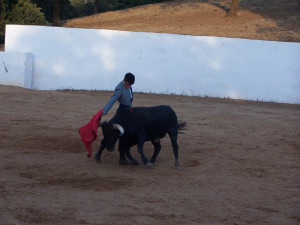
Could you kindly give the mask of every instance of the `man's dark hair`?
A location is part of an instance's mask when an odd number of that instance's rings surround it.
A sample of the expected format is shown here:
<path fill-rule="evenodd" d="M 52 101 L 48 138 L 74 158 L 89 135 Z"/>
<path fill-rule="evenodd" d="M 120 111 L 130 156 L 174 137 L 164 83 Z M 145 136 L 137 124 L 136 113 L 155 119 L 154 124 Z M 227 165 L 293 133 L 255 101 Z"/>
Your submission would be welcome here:
<path fill-rule="evenodd" d="M 134 84 L 135 80 L 135 76 L 131 73 L 126 73 L 124 79 L 124 81 L 130 83 L 131 85 Z"/>

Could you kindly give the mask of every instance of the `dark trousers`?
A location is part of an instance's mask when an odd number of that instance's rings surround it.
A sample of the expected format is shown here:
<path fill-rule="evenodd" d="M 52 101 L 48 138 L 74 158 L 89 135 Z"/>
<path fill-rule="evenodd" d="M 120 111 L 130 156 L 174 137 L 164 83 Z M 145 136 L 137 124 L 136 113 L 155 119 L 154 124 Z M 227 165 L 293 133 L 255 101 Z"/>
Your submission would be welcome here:
<path fill-rule="evenodd" d="M 132 107 L 128 106 L 123 106 L 125 105 L 120 104 L 114 116 L 110 121 L 113 124 L 117 124 L 121 125 L 127 133 L 133 133 L 136 131 L 137 127 L 137 122 L 133 112 Z"/>

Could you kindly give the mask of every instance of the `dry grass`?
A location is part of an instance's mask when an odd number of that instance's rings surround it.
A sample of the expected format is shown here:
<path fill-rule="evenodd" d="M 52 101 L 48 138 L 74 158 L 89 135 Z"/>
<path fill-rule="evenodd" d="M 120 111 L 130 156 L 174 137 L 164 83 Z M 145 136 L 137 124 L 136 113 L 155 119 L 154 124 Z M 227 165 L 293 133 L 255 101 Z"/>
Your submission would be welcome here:
<path fill-rule="evenodd" d="M 167 33 L 185 34 L 205 36 L 214 36 L 238 38 L 293 42 L 300 42 L 300 1 L 296 0 L 284 1 L 286 0 L 276 0 L 272 1 L 264 0 L 241 0 L 240 3 L 238 17 L 232 18 L 227 16 L 231 1 L 227 0 L 198 0 L 194 1 L 184 0 L 182 1 L 174 1 L 158 4 L 153 4 L 119 11 L 103 13 L 96 15 L 65 21 L 62 26 L 71 27 L 109 29 L 150 32 Z"/>

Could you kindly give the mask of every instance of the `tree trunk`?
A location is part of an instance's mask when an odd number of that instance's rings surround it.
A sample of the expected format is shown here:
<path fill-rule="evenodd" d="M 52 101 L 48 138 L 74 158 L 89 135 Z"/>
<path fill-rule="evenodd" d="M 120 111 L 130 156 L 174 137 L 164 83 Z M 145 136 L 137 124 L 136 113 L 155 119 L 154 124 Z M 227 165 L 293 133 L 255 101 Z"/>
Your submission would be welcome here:
<path fill-rule="evenodd" d="M 230 10 L 228 14 L 230 16 L 237 16 L 238 7 L 240 0 L 232 0 L 232 4 L 230 8 Z"/>
<path fill-rule="evenodd" d="M 94 14 L 98 14 L 99 13 L 98 8 L 99 4 L 99 0 L 94 0 Z"/>
<path fill-rule="evenodd" d="M 53 0 L 52 5 L 52 26 L 59 26 L 60 18 L 60 12 L 59 1 L 57 0 Z"/>

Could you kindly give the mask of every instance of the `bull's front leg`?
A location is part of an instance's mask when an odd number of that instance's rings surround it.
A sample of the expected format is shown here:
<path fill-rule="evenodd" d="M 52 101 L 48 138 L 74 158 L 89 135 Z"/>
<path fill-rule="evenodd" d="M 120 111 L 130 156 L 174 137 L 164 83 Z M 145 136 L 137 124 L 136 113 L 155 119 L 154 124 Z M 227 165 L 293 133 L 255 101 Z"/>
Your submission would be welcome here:
<path fill-rule="evenodd" d="M 124 151 L 120 151 L 119 149 L 119 165 L 127 165 L 130 163 L 126 160 L 125 153 Z"/>
<path fill-rule="evenodd" d="M 120 151 L 120 148 L 119 150 L 119 154 L 120 156 L 119 161 L 119 165 L 139 165 L 138 161 L 133 158 L 130 152 L 130 149 L 129 148 L 125 150 L 124 149 Z M 129 163 L 127 160 L 125 156 L 129 159 Z"/>
<path fill-rule="evenodd" d="M 125 152 L 127 157 L 130 161 L 130 164 L 133 165 L 139 165 L 138 161 L 133 158 L 130 152 L 130 149 L 127 149 L 129 150 Z"/>
<path fill-rule="evenodd" d="M 101 144 L 98 151 L 95 155 L 94 157 L 96 161 L 101 162 L 101 157 L 102 153 L 106 146 L 106 142 L 105 139 L 102 139 Z"/>
<path fill-rule="evenodd" d="M 125 153 L 128 151 L 129 151 L 129 147 L 125 145 L 124 145 L 122 140 L 119 140 L 119 149 L 118 147 L 119 155 L 119 165 L 128 165 L 129 163 L 126 159 Z"/>
<path fill-rule="evenodd" d="M 121 165 L 127 165 L 129 164 L 134 165 L 138 165 L 138 161 L 133 158 L 130 152 L 130 145 L 128 145 L 127 141 L 124 141 L 124 139 L 120 139 L 119 142 L 119 152 L 120 156 L 119 163 Z M 125 156 L 129 159 L 129 163 L 127 160 Z"/>
<path fill-rule="evenodd" d="M 144 142 L 145 141 L 140 141 L 138 144 L 138 152 L 140 153 L 142 160 L 144 164 L 147 168 L 151 167 L 153 164 L 153 163 L 148 161 L 148 160 L 144 154 L 143 150 Z"/>
<path fill-rule="evenodd" d="M 145 130 L 140 130 L 140 131 L 137 138 L 137 142 L 138 152 L 140 153 L 142 160 L 144 164 L 148 169 L 150 167 L 154 164 L 150 162 L 149 162 L 145 155 L 144 154 L 143 150 L 144 142 L 145 142 L 147 138 L 147 134 Z"/>

